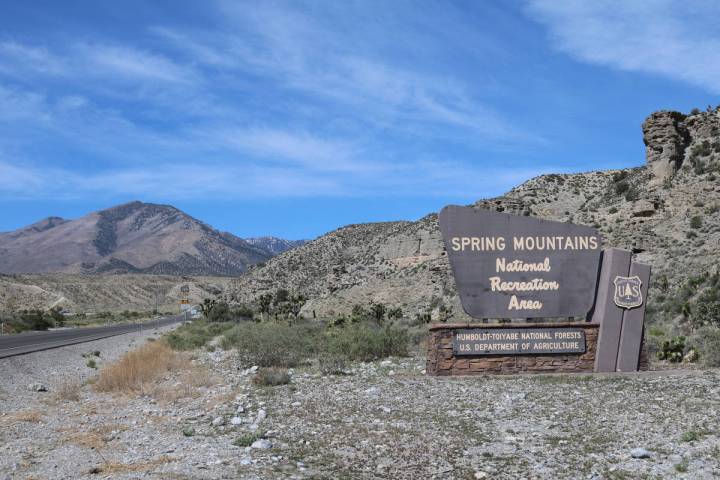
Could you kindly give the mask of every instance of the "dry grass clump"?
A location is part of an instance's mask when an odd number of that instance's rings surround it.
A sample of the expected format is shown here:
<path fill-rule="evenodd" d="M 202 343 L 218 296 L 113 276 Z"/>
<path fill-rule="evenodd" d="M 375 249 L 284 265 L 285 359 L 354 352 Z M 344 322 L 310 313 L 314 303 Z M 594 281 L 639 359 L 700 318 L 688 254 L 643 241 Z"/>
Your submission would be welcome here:
<path fill-rule="evenodd" d="M 107 474 L 115 474 L 145 472 L 165 464 L 175 461 L 175 459 L 167 455 L 163 455 L 155 459 L 145 462 L 141 462 L 128 464 L 119 462 L 111 461 L 106 463 L 101 466 L 91 469 L 90 474 L 98 474 L 102 473 Z"/>
<path fill-rule="evenodd" d="M 202 395 L 201 387 L 206 388 L 216 384 L 220 383 L 220 379 L 213 375 L 205 368 L 196 366 L 192 366 L 178 375 L 177 382 L 171 385 L 158 385 L 154 387 L 150 393 L 155 399 L 164 404 L 173 403 L 185 398 L 197 398 Z"/>
<path fill-rule="evenodd" d="M 68 434 L 65 438 L 66 442 L 74 444 L 81 447 L 97 450 L 106 447 L 108 443 L 112 438 L 111 433 L 127 430 L 127 426 L 120 424 L 105 424 L 86 431 L 74 431 L 73 428 L 60 429 L 56 430 L 61 433 L 68 432 Z"/>
<path fill-rule="evenodd" d="M 56 389 L 55 396 L 58 400 L 69 401 L 79 401 L 81 396 L 81 385 L 77 383 L 69 382 L 65 382 Z"/>
<path fill-rule="evenodd" d="M 260 369 L 252 378 L 253 383 L 260 386 L 273 386 L 284 385 L 290 383 L 291 377 L 287 369 L 274 367 Z"/>
<path fill-rule="evenodd" d="M 190 368 L 190 361 L 188 356 L 175 351 L 163 342 L 151 342 L 145 344 L 137 349 L 126 354 L 119 360 L 103 368 L 94 387 L 97 391 L 104 392 L 137 393 L 145 393 L 150 385 L 158 381 L 167 373 Z"/>
<path fill-rule="evenodd" d="M 36 410 L 24 410 L 12 413 L 7 417 L 12 422 L 18 422 L 39 423 L 42 419 L 43 416 L 41 412 Z"/>

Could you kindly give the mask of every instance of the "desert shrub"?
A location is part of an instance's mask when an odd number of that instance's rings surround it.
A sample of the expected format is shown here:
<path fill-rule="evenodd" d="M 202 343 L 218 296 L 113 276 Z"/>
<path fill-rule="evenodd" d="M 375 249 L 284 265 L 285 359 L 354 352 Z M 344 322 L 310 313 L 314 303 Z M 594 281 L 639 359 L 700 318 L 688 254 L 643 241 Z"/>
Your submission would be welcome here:
<path fill-rule="evenodd" d="M 393 319 L 399 319 L 403 317 L 403 312 L 401 307 L 396 307 L 394 308 L 390 308 L 387 313 L 387 315 L 388 319 L 392 320 Z"/>
<path fill-rule="evenodd" d="M 620 181 L 615 184 L 615 193 L 618 195 L 623 195 L 630 187 L 629 183 L 626 181 Z"/>
<path fill-rule="evenodd" d="M 408 352 L 409 337 L 406 330 L 392 326 L 378 327 L 368 323 L 361 323 L 334 330 L 327 334 L 327 352 L 352 360 L 369 361 L 390 356 L 407 356 Z"/>
<path fill-rule="evenodd" d="M 290 292 L 286 289 L 278 289 L 275 294 L 275 296 L 273 302 L 274 305 L 278 305 L 281 303 L 289 301 L 290 297 Z"/>
<path fill-rule="evenodd" d="M 344 375 L 347 368 L 347 360 L 342 356 L 337 354 L 323 353 L 318 357 L 318 365 L 322 374 L 327 375 Z"/>
<path fill-rule="evenodd" d="M 167 334 L 163 337 L 165 342 L 174 350 L 191 350 L 203 347 L 212 339 L 226 331 L 234 325 L 230 322 L 214 323 L 209 323 L 206 321 L 198 320 L 186 324 Z"/>
<path fill-rule="evenodd" d="M 703 221 L 703 220 L 702 216 L 693 216 L 690 220 L 690 227 L 694 229 L 698 229 L 702 227 Z"/>
<path fill-rule="evenodd" d="M 615 207 L 612 207 L 607 211 L 611 214 L 617 213 L 618 211 L 619 210 Z"/>
<path fill-rule="evenodd" d="M 55 393 L 56 398 L 60 400 L 67 401 L 79 401 L 81 397 L 81 388 L 80 384 L 76 383 L 69 382 L 65 382 L 60 385 L 57 389 Z"/>
<path fill-rule="evenodd" d="M 720 328 L 714 327 L 705 327 L 700 329 L 693 338 L 693 343 L 698 346 L 700 359 L 705 366 L 710 367 L 720 367 Z"/>
<path fill-rule="evenodd" d="M 640 198 L 640 193 L 638 189 L 634 185 L 630 185 L 628 189 L 625 192 L 625 199 L 628 201 L 634 201 Z"/>
<path fill-rule="evenodd" d="M 621 172 L 617 172 L 612 175 L 613 182 L 617 183 L 621 181 L 627 177 L 629 172 L 625 171 L 619 171 Z"/>
<path fill-rule="evenodd" d="M 351 322 L 355 323 L 359 322 L 363 322 L 368 320 L 372 318 L 372 315 L 361 305 L 357 304 L 353 306 L 350 317 Z"/>
<path fill-rule="evenodd" d="M 249 447 L 257 440 L 261 439 L 263 437 L 259 434 L 255 433 L 246 433 L 238 437 L 234 442 L 233 440 L 233 445 L 240 447 Z"/>
<path fill-rule="evenodd" d="M 666 360 L 673 363 L 681 362 L 683 358 L 686 338 L 681 335 L 670 340 L 665 340 L 662 344 L 660 349 L 657 354 L 658 358 L 661 360 Z"/>
<path fill-rule="evenodd" d="M 258 371 L 252 378 L 253 384 L 263 386 L 273 386 L 284 385 L 290 383 L 291 377 L 287 369 L 274 367 L 273 367 L 259 369 Z"/>
<path fill-rule="evenodd" d="M 259 323 L 250 322 L 240 324 L 227 331 L 221 341 L 221 346 L 225 349 L 236 347 L 242 356 L 248 363 L 264 367 L 295 367 L 318 350 L 321 326 L 316 324 L 304 323 L 292 326 L 277 322 L 263 322 Z"/>
<path fill-rule="evenodd" d="M 44 331 L 54 325 L 51 317 L 41 310 L 34 309 L 36 310 L 25 310 L 21 311 L 20 316 L 21 329 L 16 329 L 20 331 L 27 330 L 37 330 Z"/>
<path fill-rule="evenodd" d="M 694 326 L 697 327 L 711 325 L 720 326 L 720 301 L 716 300 L 708 301 L 702 301 L 705 299 L 698 299 L 693 312 L 691 316 Z"/>

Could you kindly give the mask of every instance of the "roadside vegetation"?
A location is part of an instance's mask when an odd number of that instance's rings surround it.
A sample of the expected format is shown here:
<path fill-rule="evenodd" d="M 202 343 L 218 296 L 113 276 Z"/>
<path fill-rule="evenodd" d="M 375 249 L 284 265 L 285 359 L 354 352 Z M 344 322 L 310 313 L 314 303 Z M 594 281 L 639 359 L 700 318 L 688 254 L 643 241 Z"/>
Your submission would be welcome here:
<path fill-rule="evenodd" d="M 167 374 L 189 368 L 190 358 L 186 355 L 175 351 L 162 341 L 149 342 L 126 354 L 117 361 L 104 367 L 101 371 L 94 387 L 98 392 L 144 393 Z"/>
<path fill-rule="evenodd" d="M 661 275 L 654 279 L 655 286 L 659 294 L 654 297 L 653 308 L 648 308 L 648 322 L 647 337 L 650 353 L 658 359 L 673 363 L 693 363 L 698 362 L 709 367 L 720 367 L 720 272 L 713 273 L 707 272 L 688 279 L 680 285 L 673 286 L 669 284 L 666 277 Z"/>
<path fill-rule="evenodd" d="M 64 326 L 66 323 L 66 318 L 58 307 L 50 310 L 41 310 L 37 309 L 27 310 L 23 310 L 16 312 L 4 312 L 0 313 L 0 323 L 3 324 L 2 329 L 5 334 L 12 333 L 20 333 L 26 331 L 43 331 L 51 328 Z"/>
<path fill-rule="evenodd" d="M 340 374 L 345 371 L 348 362 L 377 360 L 391 356 L 406 356 L 424 337 L 427 327 L 423 318 L 409 319 L 403 317 L 402 310 L 375 303 L 366 306 L 356 305 L 350 315 L 338 317 L 330 321 L 304 318 L 300 311 L 307 299 L 303 296 L 281 289 L 274 294 L 262 294 L 253 305 L 230 306 L 224 303 L 207 300 L 203 303 L 202 309 L 205 319 L 195 323 L 195 327 L 183 327 L 167 337 L 172 348 L 197 348 L 205 344 L 212 336 L 223 333 L 218 345 L 226 350 L 236 348 L 243 362 L 250 366 L 255 365 L 263 368 L 265 372 L 277 372 L 273 368 L 285 369 L 316 363 L 324 373 Z M 274 383 L 260 379 L 259 384 Z"/>
<path fill-rule="evenodd" d="M 4 334 L 21 333 L 27 331 L 44 331 L 51 328 L 70 327 L 84 327 L 99 326 L 119 323 L 138 322 L 151 320 L 159 315 L 172 315 L 172 312 L 161 313 L 156 311 L 133 311 L 127 310 L 120 312 L 72 313 L 64 311 L 59 307 L 46 310 L 36 309 L 29 309 L 7 312 L 0 312 L 0 323 L 2 323 L 2 330 Z"/>

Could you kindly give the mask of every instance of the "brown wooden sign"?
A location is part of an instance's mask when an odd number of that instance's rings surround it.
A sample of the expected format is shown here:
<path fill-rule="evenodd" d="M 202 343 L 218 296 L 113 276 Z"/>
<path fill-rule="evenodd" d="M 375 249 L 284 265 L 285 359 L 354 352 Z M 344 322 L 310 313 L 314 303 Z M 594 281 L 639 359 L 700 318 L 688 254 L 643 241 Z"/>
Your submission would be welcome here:
<path fill-rule="evenodd" d="M 456 356 L 469 355 L 526 355 L 576 353 L 584 353 L 586 348 L 585 333 L 581 328 L 572 328 L 556 327 L 554 328 L 480 328 L 455 330 L 453 338 L 453 352 Z"/>
<path fill-rule="evenodd" d="M 507 214 L 469 207 L 447 206 L 439 213 L 439 223 L 463 307 L 470 316 L 477 318 L 517 318 L 585 316 L 593 305 L 598 277 L 602 239 L 598 231 L 590 227 Z"/>

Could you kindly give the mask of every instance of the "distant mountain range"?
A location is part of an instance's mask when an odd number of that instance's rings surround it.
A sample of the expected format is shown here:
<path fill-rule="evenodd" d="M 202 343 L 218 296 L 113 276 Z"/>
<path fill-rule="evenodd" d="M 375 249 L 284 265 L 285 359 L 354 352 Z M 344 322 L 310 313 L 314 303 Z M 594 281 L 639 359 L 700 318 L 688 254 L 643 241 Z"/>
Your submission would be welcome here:
<path fill-rule="evenodd" d="M 250 266 L 259 263 L 303 243 L 271 237 L 262 237 L 245 240 L 229 233 L 219 231 L 171 206 L 135 201 L 92 213 L 74 220 L 51 217 L 11 232 L 0 233 L 0 273 L 143 273 L 173 275 L 240 275 Z"/>
<path fill-rule="evenodd" d="M 307 240 L 290 240 L 269 236 L 262 236 L 264 237 L 248 238 L 245 241 L 255 246 L 263 249 L 270 253 L 273 256 L 278 255 L 287 251 L 303 245 L 307 243 Z"/>

